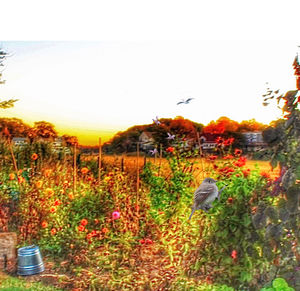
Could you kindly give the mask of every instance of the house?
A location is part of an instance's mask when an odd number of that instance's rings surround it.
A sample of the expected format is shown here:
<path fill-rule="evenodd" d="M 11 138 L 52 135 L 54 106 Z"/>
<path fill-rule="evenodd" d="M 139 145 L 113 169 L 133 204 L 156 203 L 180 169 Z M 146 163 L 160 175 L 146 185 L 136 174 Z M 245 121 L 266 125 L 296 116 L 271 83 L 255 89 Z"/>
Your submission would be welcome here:
<path fill-rule="evenodd" d="M 155 141 L 151 133 L 146 131 L 143 131 L 139 137 L 140 148 L 143 150 L 148 150 L 153 149 Z"/>
<path fill-rule="evenodd" d="M 258 151 L 266 148 L 267 147 L 267 143 L 264 141 L 263 137 L 262 132 L 246 132 L 242 133 L 244 141 L 244 146 L 246 151 Z"/>
<path fill-rule="evenodd" d="M 210 151 L 214 150 L 217 146 L 217 144 L 215 140 L 212 136 L 204 136 L 204 135 L 200 137 L 200 142 L 202 150 L 206 151 Z M 199 149 L 199 144 L 198 142 L 195 146 L 196 149 Z"/>
<path fill-rule="evenodd" d="M 26 145 L 27 143 L 28 145 L 28 139 L 24 137 L 13 137 L 12 142 L 14 146 L 18 146 L 21 147 Z"/>

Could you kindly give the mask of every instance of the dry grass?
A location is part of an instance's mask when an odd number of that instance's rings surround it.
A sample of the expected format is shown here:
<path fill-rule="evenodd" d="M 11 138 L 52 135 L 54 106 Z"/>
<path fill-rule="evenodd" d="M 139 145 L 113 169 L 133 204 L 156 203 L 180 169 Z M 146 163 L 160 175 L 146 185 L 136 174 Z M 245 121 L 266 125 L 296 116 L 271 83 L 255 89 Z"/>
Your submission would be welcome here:
<path fill-rule="evenodd" d="M 116 167 L 121 168 L 121 163 L 122 157 L 124 160 L 124 171 L 131 172 L 135 171 L 137 163 L 137 158 L 133 156 L 119 156 L 115 155 L 115 156 L 106 155 L 102 156 L 102 160 L 106 163 L 112 165 Z M 196 161 L 193 172 L 195 178 L 197 184 L 206 176 L 212 175 L 213 177 L 213 172 L 212 163 L 207 161 L 206 159 L 196 158 L 198 159 L 192 159 L 192 161 Z M 272 178 L 279 176 L 279 169 L 278 167 L 272 171 L 269 161 L 265 161 L 247 160 L 245 167 L 246 169 L 255 170 L 257 165 L 260 172 L 265 172 L 269 173 Z M 167 160 L 163 157 L 161 160 L 161 172 L 168 172 L 169 169 Z M 147 162 L 150 161 L 157 166 L 160 165 L 160 158 L 148 157 L 146 159 Z M 139 161 L 138 163 L 141 170 L 143 166 L 145 162 L 144 157 L 139 157 Z M 86 156 L 85 159 L 89 160 L 99 158 L 96 156 Z M 218 160 L 215 161 L 218 162 Z"/>

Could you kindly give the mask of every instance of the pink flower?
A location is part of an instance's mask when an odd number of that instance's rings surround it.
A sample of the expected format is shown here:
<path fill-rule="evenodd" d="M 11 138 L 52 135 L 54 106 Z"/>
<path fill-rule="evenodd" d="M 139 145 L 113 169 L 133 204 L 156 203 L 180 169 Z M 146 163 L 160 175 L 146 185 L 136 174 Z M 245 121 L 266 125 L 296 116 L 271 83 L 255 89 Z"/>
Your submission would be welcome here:
<path fill-rule="evenodd" d="M 238 258 L 237 257 L 237 251 L 235 250 L 233 250 L 231 254 L 231 257 L 234 259 Z"/>
<path fill-rule="evenodd" d="M 120 217 L 120 213 L 118 211 L 114 211 L 112 214 L 113 221 L 114 220 L 121 218 Z"/>

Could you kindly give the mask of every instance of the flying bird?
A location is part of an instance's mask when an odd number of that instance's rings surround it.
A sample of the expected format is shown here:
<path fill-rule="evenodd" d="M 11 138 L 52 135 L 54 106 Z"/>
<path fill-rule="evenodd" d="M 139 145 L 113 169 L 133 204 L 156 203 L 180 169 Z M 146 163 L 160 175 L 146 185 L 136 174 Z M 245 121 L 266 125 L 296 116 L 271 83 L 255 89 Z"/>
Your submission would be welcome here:
<path fill-rule="evenodd" d="M 157 151 L 156 147 L 154 150 L 150 150 L 149 153 L 152 153 L 150 154 L 154 155 L 159 152 Z"/>
<path fill-rule="evenodd" d="M 176 135 L 172 135 L 168 132 L 167 131 L 168 136 L 167 139 L 170 140 L 174 140 L 175 136 Z"/>
<path fill-rule="evenodd" d="M 177 105 L 182 104 L 189 104 L 189 102 L 193 99 L 195 98 L 189 98 L 185 100 L 183 98 L 182 101 L 178 102 Z"/>
<path fill-rule="evenodd" d="M 159 121 L 158 120 L 158 116 L 156 116 L 156 119 L 152 119 L 155 124 L 158 125 L 162 123 Z"/>

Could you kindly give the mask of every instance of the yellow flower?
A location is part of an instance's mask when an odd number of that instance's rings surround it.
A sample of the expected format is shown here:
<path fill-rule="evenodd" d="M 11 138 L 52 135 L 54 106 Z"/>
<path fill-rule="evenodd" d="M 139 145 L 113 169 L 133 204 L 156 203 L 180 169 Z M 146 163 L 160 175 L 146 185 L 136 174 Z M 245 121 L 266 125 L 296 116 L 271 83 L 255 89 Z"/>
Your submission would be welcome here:
<path fill-rule="evenodd" d="M 9 176 L 9 180 L 14 180 L 15 178 L 15 174 L 14 173 L 10 173 Z"/>
<path fill-rule="evenodd" d="M 72 192 L 68 194 L 69 199 L 73 200 L 74 198 L 73 192 Z"/>
<path fill-rule="evenodd" d="M 44 172 L 45 177 L 49 177 L 52 171 L 51 169 L 46 169 Z"/>
<path fill-rule="evenodd" d="M 37 181 L 35 185 L 36 185 L 36 188 L 41 188 L 43 184 L 43 182 L 44 181 L 40 180 L 38 181 Z"/>
<path fill-rule="evenodd" d="M 108 176 L 103 179 L 104 182 L 107 182 L 112 178 Z"/>
<path fill-rule="evenodd" d="M 85 167 L 81 169 L 81 173 L 83 174 L 87 174 L 89 171 L 90 170 L 86 167 Z"/>
<path fill-rule="evenodd" d="M 53 189 L 49 188 L 46 188 L 44 192 L 46 195 L 51 196 L 55 193 L 54 192 Z"/>

